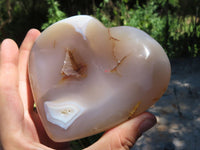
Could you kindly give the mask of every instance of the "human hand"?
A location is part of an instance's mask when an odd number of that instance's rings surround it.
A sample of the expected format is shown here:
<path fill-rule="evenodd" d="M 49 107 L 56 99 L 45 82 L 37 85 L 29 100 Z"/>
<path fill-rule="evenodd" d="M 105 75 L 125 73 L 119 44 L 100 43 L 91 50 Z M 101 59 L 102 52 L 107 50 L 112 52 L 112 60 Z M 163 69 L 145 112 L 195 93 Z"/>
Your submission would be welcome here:
<path fill-rule="evenodd" d="M 35 40 L 41 33 L 37 30 L 32 28 L 27 34 L 19 49 L 16 44 L 13 40 L 9 39 L 4 40 L 1 45 L 0 56 L 0 124 L 0 138 L 3 146 L 5 150 L 36 150 L 44 150 L 61 149 L 65 150 L 70 148 L 68 143 L 56 143 L 49 139 L 44 130 L 40 121 L 39 117 L 37 113 L 33 108 L 33 103 L 34 105 L 32 94 L 30 88 L 27 69 L 28 64 L 29 54 Z M 111 149 L 118 150 L 129 149 L 135 142 L 140 135 L 145 131 L 152 127 L 156 122 L 155 116 L 146 112 L 108 131 L 95 143 L 85 150 L 104 150 Z"/>

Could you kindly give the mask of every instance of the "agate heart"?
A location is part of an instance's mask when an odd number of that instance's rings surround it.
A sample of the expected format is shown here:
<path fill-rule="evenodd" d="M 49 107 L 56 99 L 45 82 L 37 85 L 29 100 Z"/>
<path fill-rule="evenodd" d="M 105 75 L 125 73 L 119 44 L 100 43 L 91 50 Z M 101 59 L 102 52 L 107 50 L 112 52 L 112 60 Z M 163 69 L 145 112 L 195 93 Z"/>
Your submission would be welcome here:
<path fill-rule="evenodd" d="M 82 15 L 68 18 L 60 21 L 47 28 L 37 39 L 31 51 L 29 65 L 29 74 L 31 86 L 35 102 L 43 125 L 49 137 L 58 142 L 74 140 L 95 134 L 111 128 L 145 111 L 160 98 L 167 88 L 170 78 L 171 71 L 169 60 L 162 47 L 152 38 L 144 32 L 135 28 L 126 26 L 109 28 L 104 27 L 104 25 L 94 18 L 89 16 Z"/>

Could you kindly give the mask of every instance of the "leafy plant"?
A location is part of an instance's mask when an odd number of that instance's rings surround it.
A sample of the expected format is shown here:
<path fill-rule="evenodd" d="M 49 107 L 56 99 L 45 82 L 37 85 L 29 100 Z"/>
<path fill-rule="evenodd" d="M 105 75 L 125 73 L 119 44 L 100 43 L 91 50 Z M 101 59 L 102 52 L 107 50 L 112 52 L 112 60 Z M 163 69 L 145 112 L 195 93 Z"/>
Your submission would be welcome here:
<path fill-rule="evenodd" d="M 47 6 L 45 1 L 43 0 L 0 0 L 0 43 L 3 39 L 7 38 L 11 38 L 13 39 L 20 45 L 25 36 L 27 32 L 30 28 L 40 28 L 42 23 L 46 21 L 44 16 L 47 11 Z"/>
<path fill-rule="evenodd" d="M 59 9 L 59 3 L 57 1 L 53 0 L 47 0 L 48 6 L 49 4 L 48 13 L 48 22 L 44 23 L 41 28 L 43 30 L 45 29 L 52 24 L 62 19 L 66 18 L 66 14 L 62 11 Z"/>
<path fill-rule="evenodd" d="M 171 57 L 189 57 L 187 56 L 195 57 L 200 56 L 200 39 L 200 19 L 198 9 L 198 4 L 196 8 L 195 16 L 189 15 L 183 15 L 181 10 L 183 7 L 181 2 L 179 2 L 183 0 L 156 0 L 158 1 L 150 0 L 142 3 L 138 0 L 134 3 L 129 0 L 104 0 L 95 10 L 94 15 L 108 27 L 115 26 L 123 25 L 132 26 L 143 30 L 149 34 L 159 42 L 163 46 L 167 53 Z"/>
<path fill-rule="evenodd" d="M 153 1 L 149 1 L 148 3 L 141 6 L 140 6 L 138 0 L 137 3 L 131 8 L 130 9 L 128 4 L 129 0 L 124 0 L 118 1 L 114 3 L 110 0 L 104 0 L 96 10 L 96 12 L 95 16 L 104 23 L 107 27 L 123 25 L 128 26 L 132 26 L 140 29 L 145 31 L 160 42 L 162 45 L 165 41 L 165 35 L 163 34 L 165 29 L 166 19 L 167 18 L 159 16 L 158 11 L 157 13 L 158 5 L 158 4 Z"/>
<path fill-rule="evenodd" d="M 147 0 L 86 0 L 82 1 L 78 0 L 69 0 L 65 1 L 59 0 L 0 0 L 0 41 L 7 37 L 12 38 L 20 44 L 29 28 L 41 28 L 42 30 L 57 21 L 67 17 L 67 15 L 86 14 L 92 15 L 100 20 L 104 25 L 108 27 L 125 25 L 135 27 L 145 31 L 158 41 L 164 48 L 170 57 L 196 57 L 200 56 L 200 1 L 198 0 Z"/>

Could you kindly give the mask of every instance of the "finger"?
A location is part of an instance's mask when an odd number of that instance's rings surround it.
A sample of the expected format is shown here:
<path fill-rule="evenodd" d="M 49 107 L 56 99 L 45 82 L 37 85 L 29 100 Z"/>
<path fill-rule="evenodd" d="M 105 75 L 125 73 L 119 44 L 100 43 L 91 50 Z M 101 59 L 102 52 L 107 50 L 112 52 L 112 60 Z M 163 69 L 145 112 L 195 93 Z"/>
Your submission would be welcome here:
<path fill-rule="evenodd" d="M 0 71 L 1 69 L 0 76 L 0 114 L 4 114 L 5 115 L 0 115 L 0 121 L 4 122 L 0 125 L 4 124 L 7 129 L 9 127 L 8 126 L 12 125 L 20 120 L 23 112 L 22 111 L 21 103 L 18 92 L 18 59 L 19 53 L 17 45 L 14 41 L 10 39 L 7 39 L 2 42 L 1 46 L 0 57 Z M 17 125 L 15 124 L 12 128 L 16 127 L 17 129 Z M 8 130 L 2 130 L 6 132 Z"/>
<path fill-rule="evenodd" d="M 19 53 L 17 45 L 14 41 L 10 39 L 7 39 L 3 41 L 1 45 L 0 58 L 0 67 L 1 73 L 0 75 L 1 83 L 0 85 L 4 87 L 10 88 L 14 89 L 13 88 L 17 89 L 18 87 L 18 72 L 17 68 L 18 62 L 18 57 Z"/>
<path fill-rule="evenodd" d="M 145 112 L 145 113 L 142 114 L 122 124 L 117 127 L 112 129 L 107 132 L 95 143 L 86 149 L 87 150 L 102 150 L 102 149 L 106 150 L 115 149 L 115 150 L 128 149 L 133 146 L 136 141 L 140 136 L 141 134 L 156 124 L 156 120 L 155 116 L 150 113 Z"/>
<path fill-rule="evenodd" d="M 19 71 L 19 90 L 24 107 L 24 111 L 33 110 L 33 104 L 32 95 L 30 89 L 28 78 L 28 65 L 29 55 L 32 47 L 36 39 L 40 34 L 40 32 L 39 31 L 35 29 L 31 29 L 27 34 L 20 48 L 19 61 L 18 69 Z"/>
<path fill-rule="evenodd" d="M 39 31 L 35 29 L 30 29 L 32 30 L 29 30 L 24 40 L 21 45 L 20 49 L 19 60 L 19 64 L 20 78 L 19 76 L 20 81 L 26 81 L 27 77 L 27 69 L 29 57 L 30 52 L 33 45 L 36 39 L 40 34 L 40 32 Z"/>

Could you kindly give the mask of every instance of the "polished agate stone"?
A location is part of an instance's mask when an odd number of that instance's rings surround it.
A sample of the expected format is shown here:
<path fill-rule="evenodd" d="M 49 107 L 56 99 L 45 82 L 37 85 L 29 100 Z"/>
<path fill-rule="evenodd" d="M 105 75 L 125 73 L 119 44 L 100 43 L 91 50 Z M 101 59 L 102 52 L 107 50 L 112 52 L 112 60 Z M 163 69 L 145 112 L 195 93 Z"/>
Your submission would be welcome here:
<path fill-rule="evenodd" d="M 154 39 L 144 32 L 133 27 L 123 26 L 110 28 L 106 28 L 103 24 L 93 17 L 84 15 L 78 15 L 62 20 L 50 26 L 37 38 L 30 54 L 29 71 L 30 82 L 35 102 L 43 125 L 49 137 L 55 141 L 60 142 L 73 140 L 96 134 L 114 127 L 123 122 L 145 111 L 161 97 L 167 88 L 170 78 L 171 70 L 169 60 L 162 47 Z"/>

